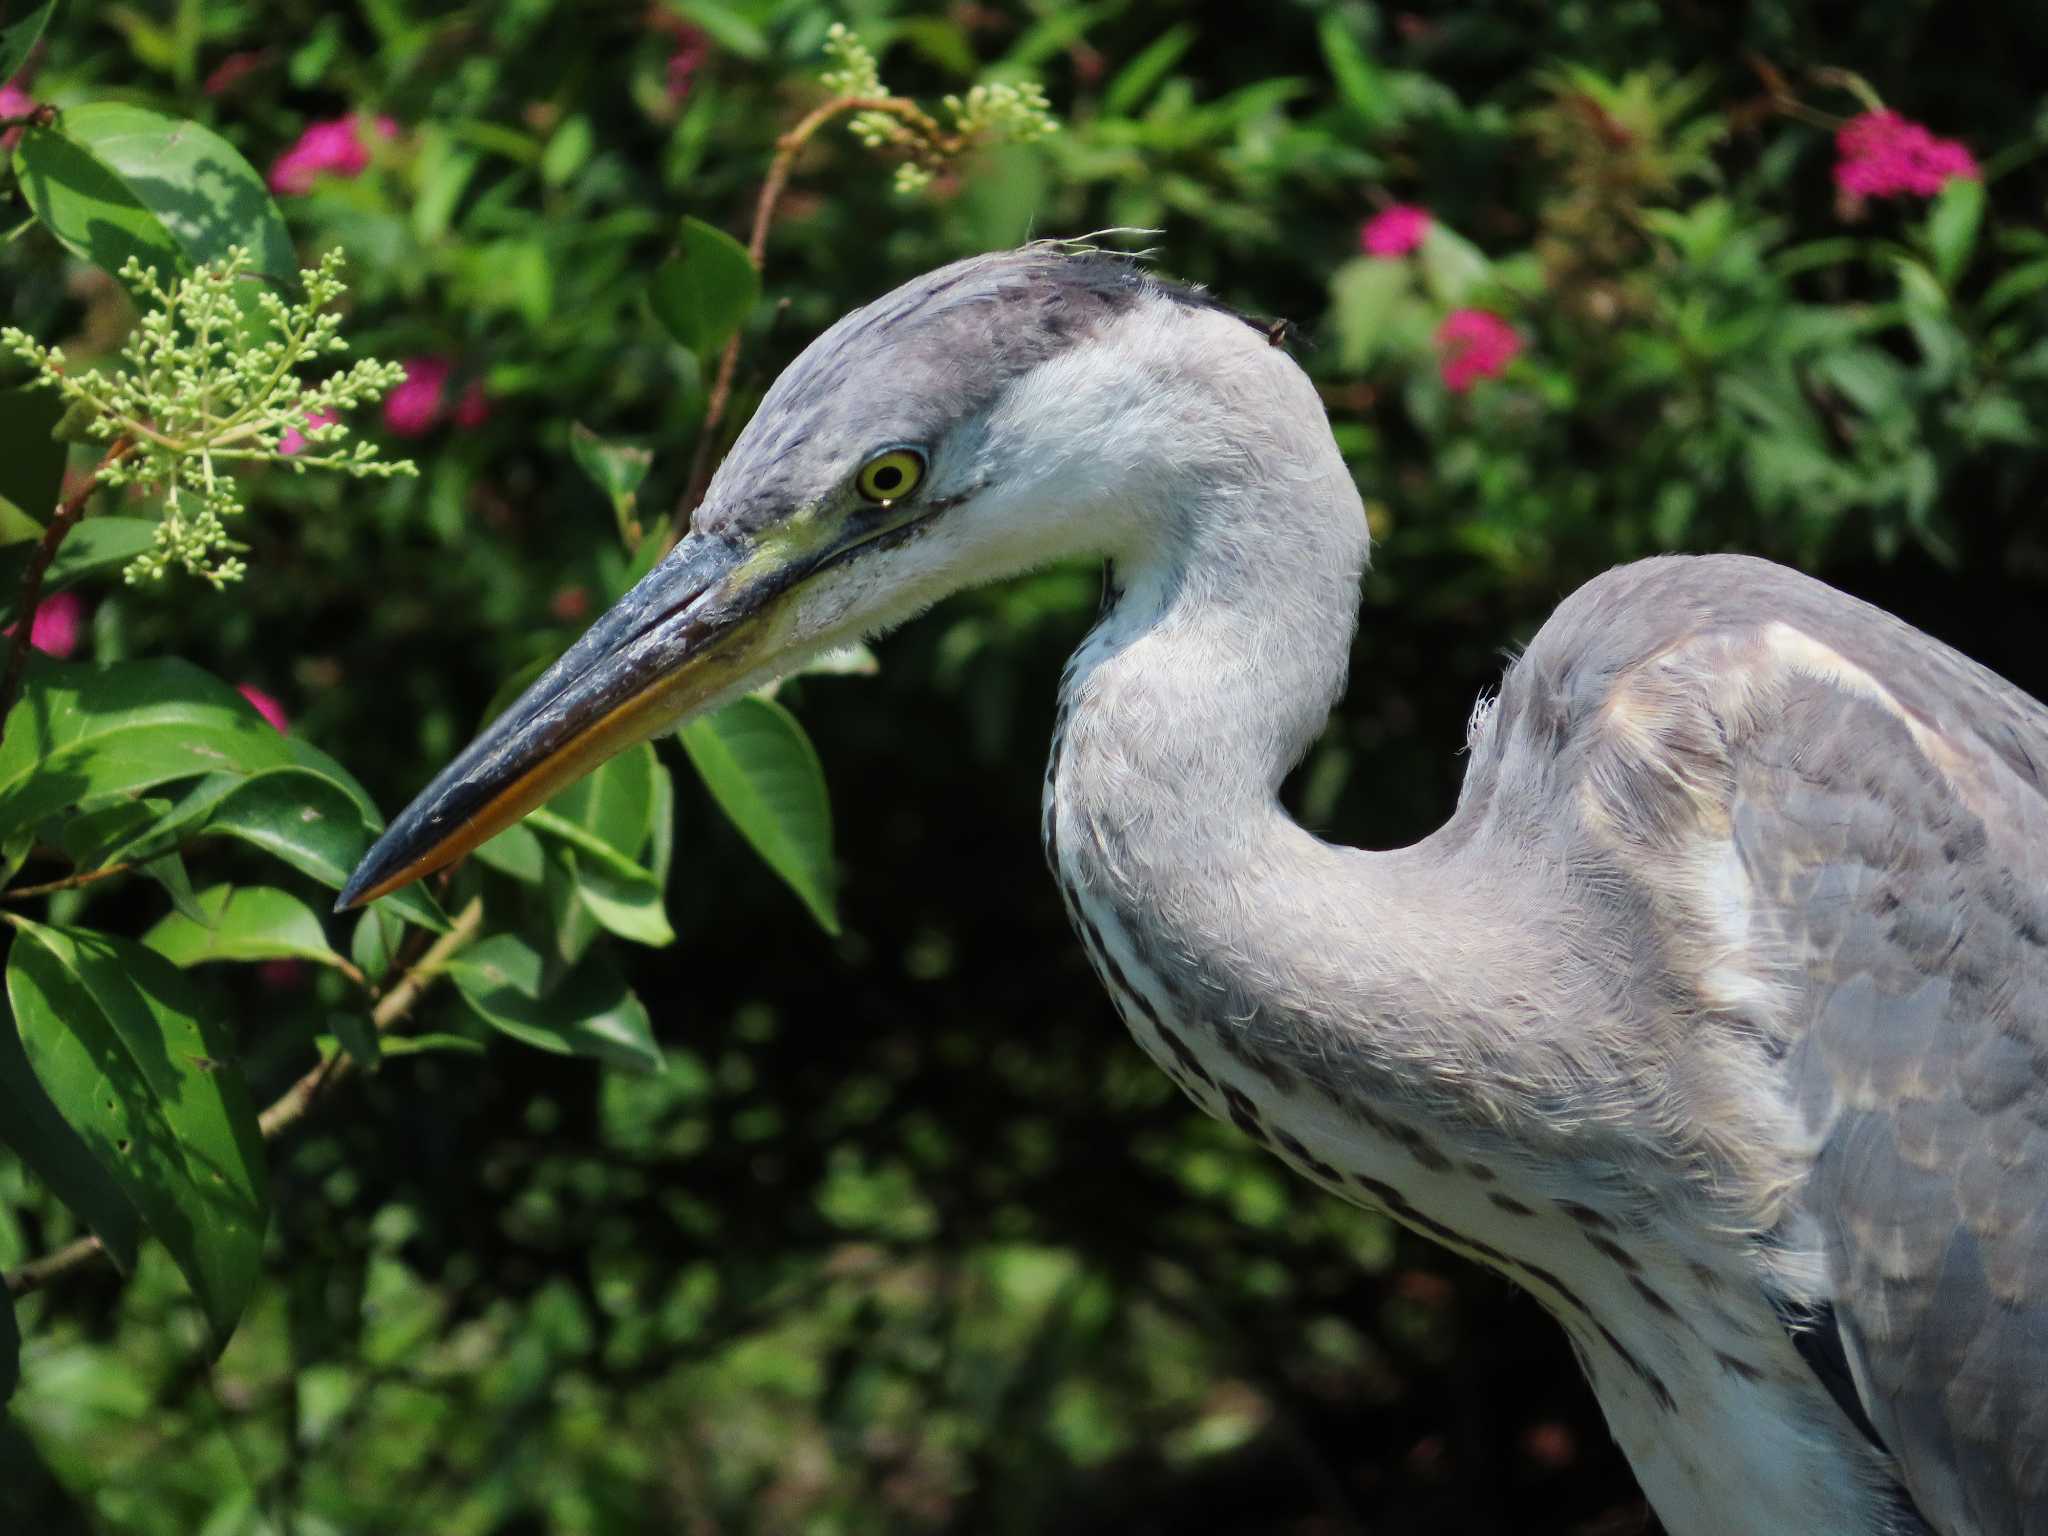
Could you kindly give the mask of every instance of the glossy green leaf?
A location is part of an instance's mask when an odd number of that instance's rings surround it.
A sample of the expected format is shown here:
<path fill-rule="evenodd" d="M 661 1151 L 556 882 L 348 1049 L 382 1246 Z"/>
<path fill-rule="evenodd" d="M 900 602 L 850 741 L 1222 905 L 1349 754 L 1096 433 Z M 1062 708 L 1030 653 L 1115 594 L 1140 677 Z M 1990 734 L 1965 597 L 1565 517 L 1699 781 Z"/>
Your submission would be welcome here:
<path fill-rule="evenodd" d="M 232 1039 L 201 1005 L 189 982 L 164 958 L 138 944 L 89 930 L 47 927 L 10 917 L 19 932 L 8 959 L 8 990 L 29 1062 L 50 1098 L 140 1212 L 150 1233 L 165 1245 L 200 1301 L 218 1347 L 225 1344 L 257 1281 L 268 1210 L 262 1146 L 255 1110 L 232 1056 Z"/>
<path fill-rule="evenodd" d="M 17 20 L 0 25 L 0 83 L 10 82 L 21 69 L 44 30 L 55 8 L 56 0 L 44 0 L 43 4 L 31 8 Z"/>
<path fill-rule="evenodd" d="M 528 817 L 526 826 L 565 845 L 577 895 L 595 920 L 607 930 L 635 942 L 660 947 L 674 942 L 675 936 L 665 914 L 662 884 L 641 860 L 651 838 L 659 795 L 656 785 L 666 775 L 649 744 L 641 744 L 612 759 Z"/>
<path fill-rule="evenodd" d="M 140 872 L 156 883 L 171 899 L 175 911 L 189 921 L 203 923 L 207 916 L 200 906 L 181 855 L 174 851 L 144 862 Z"/>
<path fill-rule="evenodd" d="M 60 497 L 68 446 L 52 435 L 66 408 L 61 396 L 54 390 L 18 384 L 0 389 L 0 499 L 37 523 L 47 522 Z"/>
<path fill-rule="evenodd" d="M 524 884 L 539 884 L 543 877 L 545 855 L 539 839 L 523 822 L 511 826 L 479 846 L 473 855 L 479 862 Z"/>
<path fill-rule="evenodd" d="M 119 102 L 100 102 L 65 111 L 55 127 L 27 129 L 13 152 L 18 182 L 37 219 L 74 254 L 113 273 L 132 255 L 165 277 L 224 256 L 231 245 L 249 249 L 254 273 L 277 282 L 295 281 L 296 260 L 289 233 L 263 179 L 228 142 L 202 125 Z"/>
<path fill-rule="evenodd" d="M 342 958 L 332 949 L 319 918 L 304 902 L 286 891 L 262 886 L 231 887 L 223 883 L 198 893 L 197 904 L 203 920 L 197 921 L 177 913 L 167 915 L 143 936 L 142 942 L 181 968 L 212 962 L 299 959 L 336 966 Z"/>
<path fill-rule="evenodd" d="M 114 858 L 136 859 L 200 836 L 227 836 L 261 849 L 331 889 L 339 889 L 380 830 L 380 823 L 364 807 L 360 791 L 308 765 L 304 749 L 287 744 L 289 763 L 254 775 L 213 775 L 194 786 L 164 820 L 136 845 L 115 851 Z M 382 898 L 375 904 L 435 932 L 447 932 L 449 921 L 428 892 L 413 886 Z"/>
<path fill-rule="evenodd" d="M 107 856 L 113 850 L 133 841 L 155 826 L 170 810 L 173 802 L 162 797 L 122 798 L 108 804 L 62 818 L 59 844 L 77 868 L 91 871 L 110 861 Z"/>
<path fill-rule="evenodd" d="M 156 522 L 151 519 L 106 516 L 85 519 L 66 537 L 45 574 L 43 588 L 45 596 L 89 578 L 118 571 L 137 555 L 154 546 Z M 0 623 L 13 620 L 22 578 L 33 546 L 15 545 L 0 551 Z"/>
<path fill-rule="evenodd" d="M 543 956 L 529 944 L 513 935 L 501 934 L 484 939 L 450 962 L 447 972 L 465 1001 L 483 1022 L 530 1045 L 566 1054 L 578 1054 L 637 1070 L 657 1071 L 663 1062 L 645 1009 L 617 975 L 600 965 L 585 963 L 550 991 L 542 992 Z"/>
<path fill-rule="evenodd" d="M 70 806 L 222 770 L 249 773 L 280 766 L 290 759 L 282 737 L 263 723 L 232 688 L 181 660 L 152 660 L 99 668 L 83 665 L 52 665 L 36 669 L 9 718 L 4 742 L 0 742 L 0 838 Z"/>
<path fill-rule="evenodd" d="M 100 1238 L 115 1266 L 124 1272 L 132 1270 L 141 1231 L 139 1214 L 109 1172 L 53 1104 L 31 1068 L 18 1031 L 21 1016 L 17 1006 L 14 1023 L 0 1027 L 0 1144 L 9 1145 L 38 1179 Z"/>
<path fill-rule="evenodd" d="M 813 746 L 795 718 L 779 704 L 750 695 L 683 726 L 678 736 L 715 801 L 764 861 L 789 884 L 827 933 L 838 934 L 829 799 L 823 770 Z"/>
<path fill-rule="evenodd" d="M 760 278 L 745 248 L 730 236 L 701 220 L 686 216 L 682 222 L 676 254 L 658 268 L 650 284 L 648 297 L 657 317 L 676 340 L 701 358 L 711 357 L 738 330 L 760 296 Z"/>
<path fill-rule="evenodd" d="M 373 982 L 381 982 L 390 972 L 404 935 L 403 924 L 381 903 L 375 903 L 360 913 L 351 939 L 350 958 L 366 978 Z"/>

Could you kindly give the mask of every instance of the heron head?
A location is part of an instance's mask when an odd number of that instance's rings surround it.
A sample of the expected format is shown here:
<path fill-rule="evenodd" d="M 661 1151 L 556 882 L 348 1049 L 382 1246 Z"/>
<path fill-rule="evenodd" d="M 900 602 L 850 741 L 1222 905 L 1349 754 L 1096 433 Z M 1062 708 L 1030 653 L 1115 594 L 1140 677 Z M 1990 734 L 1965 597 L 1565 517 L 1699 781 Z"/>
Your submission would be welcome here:
<path fill-rule="evenodd" d="M 430 784 L 369 852 L 341 894 L 341 907 L 359 905 L 451 862 L 614 754 L 834 647 L 889 628 L 953 591 L 1079 553 L 1117 554 L 1155 527 L 1180 478 L 1200 472 L 1215 435 L 1190 429 L 1189 393 L 1162 341 L 1178 326 L 1228 326 L 1250 346 L 1260 340 L 1238 317 L 1118 256 L 1042 243 L 941 267 L 843 318 L 808 347 L 772 386 L 712 480 L 689 534 Z"/>

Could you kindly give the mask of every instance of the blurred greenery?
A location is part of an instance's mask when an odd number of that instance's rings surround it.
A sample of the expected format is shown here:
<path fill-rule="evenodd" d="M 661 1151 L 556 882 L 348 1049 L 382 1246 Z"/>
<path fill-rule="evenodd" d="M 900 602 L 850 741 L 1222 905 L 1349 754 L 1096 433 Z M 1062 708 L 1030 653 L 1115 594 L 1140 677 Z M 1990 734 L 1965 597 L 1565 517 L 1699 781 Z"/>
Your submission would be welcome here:
<path fill-rule="evenodd" d="M 15 82 L 27 101 L 192 119 L 267 175 L 301 263 L 338 243 L 349 255 L 348 334 L 359 352 L 413 366 L 411 405 L 351 422 L 420 464 L 419 480 L 361 483 L 253 469 L 240 587 L 122 586 L 133 518 L 88 520 L 58 572 L 87 603 L 81 660 L 178 656 L 282 704 L 288 755 L 183 803 L 207 866 L 56 892 L 10 911 L 139 936 L 180 962 L 267 955 L 183 973 L 260 1105 L 337 1047 L 366 1067 L 272 1143 L 261 1283 L 221 1357 L 172 1255 L 145 1242 L 131 1276 L 87 1266 L 18 1301 L 21 1381 L 0 1430 L 0 1510 L 10 1531 L 147 1533 L 364 1532 L 1628 1532 L 1652 1528 L 1559 1332 L 1508 1286 L 1323 1195 L 1182 1102 L 1117 1027 L 1044 879 L 1034 814 L 1059 667 L 1095 611 L 1098 575 L 1072 568 L 957 599 L 879 648 L 879 673 L 797 678 L 741 732 L 627 756 L 539 828 L 503 835 L 440 892 L 446 912 L 481 894 L 492 929 L 379 1050 L 351 970 L 380 983 L 412 952 L 398 913 L 326 918 L 331 867 L 365 836 L 345 768 L 392 810 L 649 561 L 684 499 L 724 335 L 742 338 L 727 440 L 782 364 L 835 316 L 929 266 L 1036 234 L 1143 228 L 1161 266 L 1253 314 L 1290 317 L 1381 537 L 1348 700 L 1288 791 L 1300 816 L 1328 837 L 1391 846 L 1433 827 L 1453 804 L 1469 705 L 1560 597 L 1603 567 L 1656 550 L 1740 548 L 1786 559 L 1895 611 L 2047 694 L 2048 114 L 2028 65 L 2048 52 L 2048 11 L 2003 3 L 1281 0 L 1258 11 L 1135 0 L 507 0 L 131 0 L 61 6 Z M 821 100 L 820 51 L 833 21 L 856 28 L 893 89 L 929 102 L 979 79 L 1043 81 L 1062 131 L 964 155 L 913 197 L 838 124 L 805 147 L 769 238 L 759 297 L 731 264 L 778 137 Z M 125 291 L 44 228 L 28 180 L 0 174 L 0 318 L 87 360 L 117 349 L 134 319 Z M 1833 180 L 1832 126 L 1865 109 L 1857 89 L 1971 148 L 1983 172 L 1930 198 L 1853 199 Z M 0 1152 L 0 1263 L 12 1268 L 83 1230 L 40 1179 Z M 1461 307 L 1501 315 L 1521 346 L 1500 377 L 1447 389 L 1436 328 Z M 776 805 L 721 777 L 788 717 L 816 742 L 834 819 L 799 751 Z M 55 475 L 20 467 L 50 427 L 0 373 L 0 491 Z M 351 117 L 360 155 L 302 179 L 281 171 L 310 125 Z M 1365 255 L 1360 226 L 1393 203 L 1427 208 L 1431 232 L 1410 256 Z M 323 806 L 331 839 L 291 828 L 285 804 Z M 0 5 L 0 57 L 36 11 Z M 232 905 L 252 948 L 205 938 Z"/>

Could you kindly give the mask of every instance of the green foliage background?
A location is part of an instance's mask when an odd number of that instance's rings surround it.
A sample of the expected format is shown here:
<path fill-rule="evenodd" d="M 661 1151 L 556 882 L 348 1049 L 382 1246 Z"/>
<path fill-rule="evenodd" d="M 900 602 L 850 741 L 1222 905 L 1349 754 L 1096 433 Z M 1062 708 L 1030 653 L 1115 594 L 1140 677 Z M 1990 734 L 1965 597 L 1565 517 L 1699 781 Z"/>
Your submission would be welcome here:
<path fill-rule="evenodd" d="M 655 320 L 647 285 L 690 215 L 742 237 L 774 140 L 811 104 L 825 28 L 855 24 L 897 90 L 932 99 L 985 73 L 1043 79 L 1066 128 L 1052 141 L 975 155 L 913 199 L 838 127 L 801 158 L 746 330 L 736 416 L 832 317 L 930 265 L 1032 235 L 1145 226 L 1161 266 L 1254 313 L 1293 318 L 1382 536 L 1347 703 L 1289 793 L 1327 836 L 1387 846 L 1419 836 L 1450 808 L 1469 703 L 1563 593 L 1610 563 L 1662 549 L 1744 548 L 1791 561 L 1898 611 L 2040 694 L 2048 691 L 2046 115 L 2028 64 L 2048 54 L 2048 13 L 1995 0 L 1701 3 L 1175 5 L 1133 0 L 958 5 L 747 0 L 440 5 L 404 0 L 137 0 L 61 9 L 31 79 L 40 101 L 126 100 L 203 121 L 264 168 L 315 118 L 387 112 L 400 131 L 363 175 L 280 200 L 303 256 L 340 242 L 351 255 L 351 337 L 374 356 L 445 355 L 489 393 L 488 421 L 407 444 L 422 478 L 362 484 L 272 473 L 249 485 L 248 581 L 232 595 L 91 587 L 96 660 L 175 653 L 282 698 L 295 726 L 395 810 L 469 735 L 506 678 L 557 651 L 624 577 L 619 512 L 578 466 L 571 424 L 653 450 L 637 514 L 657 522 L 683 494 L 709 370 Z M 162 1252 L 146 1246 L 134 1278 L 88 1268 L 23 1304 L 23 1382 L 0 1432 L 0 1515 L 34 1532 L 1583 1532 L 1644 1530 L 1639 1500 L 1556 1329 L 1503 1284 L 1298 1184 L 1230 1129 L 1199 1119 L 1127 1041 L 1066 932 L 1034 835 L 1057 669 L 1094 611 L 1096 575 L 1067 569 L 954 601 L 882 647 L 879 676 L 806 678 L 782 693 L 818 743 L 836 808 L 841 933 L 827 936 L 683 771 L 666 908 L 678 943 L 611 950 L 650 1012 L 667 1068 L 649 1076 L 519 1049 L 394 1055 L 273 1147 L 265 1276 L 230 1348 L 209 1366 L 198 1309 Z M 1967 141 L 1987 168 L 1985 206 L 1839 202 L 1826 127 L 1777 108 L 1760 64 L 1837 119 L 1860 107 L 1815 69 L 1854 70 L 1900 111 Z M 32 228 L 0 247 L 0 318 L 85 355 L 118 343 L 128 313 L 117 289 Z M 302 1071 L 345 983 L 237 968 L 208 983 L 260 1103 Z M 1455 398 L 1436 379 L 1430 330 L 1453 303 L 1499 308 L 1528 342 L 1508 376 Z M 78 1230 L 19 1166 L 0 1156 L 0 1261 L 12 1266 Z M 1450 238 L 1392 266 L 1358 257 L 1358 226 L 1385 199 L 1428 205 Z M 169 905 L 156 886 L 119 884 L 88 898 L 94 924 L 147 926 Z M 703 54 L 680 101 L 667 91 L 677 23 L 701 30 Z M 422 1029 L 477 1034 L 447 987 L 422 1004 Z"/>

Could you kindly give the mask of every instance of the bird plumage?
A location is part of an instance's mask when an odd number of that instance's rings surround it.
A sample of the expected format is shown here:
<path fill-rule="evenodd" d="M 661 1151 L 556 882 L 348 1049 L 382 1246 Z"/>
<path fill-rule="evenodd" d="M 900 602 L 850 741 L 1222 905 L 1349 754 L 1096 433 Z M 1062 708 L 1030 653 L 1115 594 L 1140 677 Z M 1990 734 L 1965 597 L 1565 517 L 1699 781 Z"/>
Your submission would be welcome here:
<path fill-rule="evenodd" d="M 624 743 L 636 698 L 669 689 L 640 729 L 790 669 L 813 651 L 890 626 L 954 589 L 1078 554 L 1112 561 L 1111 600 L 1067 671 L 1041 815 L 1048 858 L 1083 944 L 1139 1043 L 1205 1110 L 1239 1125 L 1313 1180 L 1514 1277 L 1565 1326 L 1616 1434 L 1673 1536 L 1824 1531 L 1866 1536 L 2041 1536 L 2048 1531 L 2048 768 L 2048 712 L 1993 675 L 1894 619 L 1777 565 L 1729 556 L 1649 560 L 1595 579 L 1560 606 L 1472 722 L 1466 783 L 1447 825 L 1411 848 L 1375 853 L 1325 844 L 1287 818 L 1277 791 L 1344 689 L 1369 541 L 1360 499 L 1309 382 L 1264 328 L 1113 256 L 1035 245 L 931 272 L 838 323 L 782 375 L 718 472 L 690 538 L 401 817 L 344 897 L 416 875 L 517 812 L 518 795 Z M 930 464 L 913 497 L 866 505 L 849 487 L 875 453 L 909 448 Z"/>

